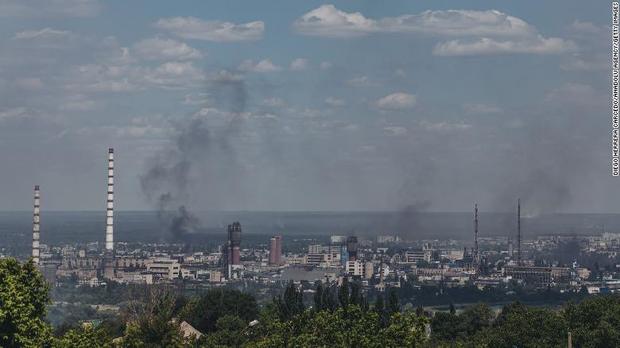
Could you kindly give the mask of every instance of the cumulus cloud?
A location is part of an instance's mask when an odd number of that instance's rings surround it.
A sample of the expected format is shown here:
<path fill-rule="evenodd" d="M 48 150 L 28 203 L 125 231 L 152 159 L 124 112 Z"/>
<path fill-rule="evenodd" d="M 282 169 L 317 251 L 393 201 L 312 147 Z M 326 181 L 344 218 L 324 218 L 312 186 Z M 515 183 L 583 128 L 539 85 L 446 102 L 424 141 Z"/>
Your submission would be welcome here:
<path fill-rule="evenodd" d="M 33 17 L 37 18 L 46 17 L 91 17 L 98 14 L 101 8 L 99 1 L 95 0 L 0 0 L 0 17 Z"/>
<path fill-rule="evenodd" d="M 333 5 L 323 5 L 299 17 L 293 25 L 300 34 L 332 38 L 344 38 L 364 36 L 374 33 L 412 33 L 436 36 L 464 37 L 470 40 L 455 40 L 439 43 L 432 52 L 437 55 L 449 56 L 460 55 L 515 53 L 547 54 L 564 52 L 574 48 L 573 42 L 558 38 L 546 38 L 539 34 L 536 28 L 521 19 L 496 10 L 479 11 L 475 10 L 447 10 L 425 11 L 418 14 L 407 14 L 399 16 L 374 19 L 367 18 L 361 12 L 346 12 L 338 9 Z"/>
<path fill-rule="evenodd" d="M 520 19 L 495 10 L 482 11 L 462 10 L 451 10 L 425 11 L 419 14 L 409 14 L 396 17 L 387 17 L 376 20 L 367 18 L 359 12 L 346 12 L 338 9 L 333 5 L 323 5 L 305 14 L 293 23 L 298 32 L 307 35 L 337 38 L 360 36 L 380 32 L 425 33 L 441 35 L 454 35 L 458 36 L 481 35 L 521 36 L 534 33 L 535 29 L 524 21 Z"/>
<path fill-rule="evenodd" d="M 497 54 L 519 53 L 540 54 L 555 54 L 575 50 L 576 48 L 575 44 L 570 41 L 559 38 L 545 38 L 540 35 L 532 39 L 516 40 L 498 40 L 490 38 L 482 38 L 474 40 L 453 40 L 437 44 L 433 50 L 433 55 L 444 56 L 463 56 L 474 55 Z"/>
<path fill-rule="evenodd" d="M 156 28 L 166 30 L 180 37 L 187 39 L 193 39 L 209 41 L 222 42 L 254 41 L 261 39 L 265 28 L 264 22 L 260 21 L 256 21 L 240 24 L 221 21 L 207 21 L 193 17 L 173 17 L 159 19 L 155 24 Z"/>
<path fill-rule="evenodd" d="M 195 87 L 205 80 L 205 73 L 191 62 L 166 62 L 155 68 L 147 70 L 145 77 L 146 82 L 160 87 L 173 89 Z"/>
<path fill-rule="evenodd" d="M 376 103 L 377 107 L 382 109 L 397 110 L 411 109 L 416 103 L 416 97 L 415 95 L 402 92 L 398 92 L 386 96 L 379 99 Z"/>
<path fill-rule="evenodd" d="M 360 76 L 347 80 L 347 84 L 354 87 L 369 87 L 378 85 L 375 82 L 371 81 L 369 77 L 367 76 Z"/>
<path fill-rule="evenodd" d="M 407 128 L 400 126 L 388 126 L 383 128 L 389 135 L 396 136 L 401 136 L 407 134 L 408 131 Z"/>
<path fill-rule="evenodd" d="M 19 32 L 15 34 L 14 39 L 19 40 L 41 39 L 60 38 L 65 38 L 70 36 L 72 34 L 68 31 L 59 30 L 53 29 L 48 27 L 43 29 L 37 30 L 28 30 Z"/>
<path fill-rule="evenodd" d="M 290 65 L 290 70 L 296 71 L 305 70 L 308 66 L 308 60 L 303 58 L 297 58 L 292 61 Z"/>
<path fill-rule="evenodd" d="M 262 104 L 266 106 L 273 107 L 281 107 L 286 105 L 286 104 L 283 99 L 275 97 L 271 97 L 273 98 L 268 98 L 263 100 Z"/>
<path fill-rule="evenodd" d="M 344 100 L 339 98 L 329 97 L 325 99 L 325 103 L 330 106 L 335 107 L 341 107 L 345 105 L 346 104 Z"/>
<path fill-rule="evenodd" d="M 426 121 L 420 122 L 420 126 L 427 131 L 446 132 L 461 131 L 470 129 L 472 127 L 470 124 L 462 123 L 438 122 L 434 123 Z"/>
<path fill-rule="evenodd" d="M 489 114 L 500 113 L 504 110 L 494 105 L 482 104 L 479 103 L 477 104 L 468 103 L 463 105 L 463 109 L 466 113 L 471 114 Z"/>
<path fill-rule="evenodd" d="M 330 69 L 332 67 L 332 63 L 327 61 L 324 61 L 320 63 L 320 69 L 325 70 Z"/>
<path fill-rule="evenodd" d="M 278 66 L 273 63 L 269 59 L 265 59 L 255 62 L 253 60 L 249 59 L 244 61 L 239 65 L 238 69 L 242 71 L 262 73 L 279 71 L 283 69 L 279 66 Z"/>
<path fill-rule="evenodd" d="M 134 52 L 139 56 L 145 59 L 152 60 L 185 60 L 198 59 L 203 57 L 203 54 L 198 50 L 182 42 L 171 39 L 165 39 L 156 37 L 154 38 L 145 39 L 133 45 Z"/>

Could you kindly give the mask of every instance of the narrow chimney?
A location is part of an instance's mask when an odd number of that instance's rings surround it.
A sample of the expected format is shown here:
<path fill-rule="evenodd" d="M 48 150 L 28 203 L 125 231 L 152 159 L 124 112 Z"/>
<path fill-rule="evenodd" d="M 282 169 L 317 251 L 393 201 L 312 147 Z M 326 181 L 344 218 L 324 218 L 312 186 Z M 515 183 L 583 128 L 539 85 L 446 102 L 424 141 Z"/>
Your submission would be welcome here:
<path fill-rule="evenodd" d="M 477 204 L 475 204 L 474 219 L 474 264 L 478 267 L 480 260 L 479 252 L 478 235 L 478 208 Z"/>
<path fill-rule="evenodd" d="M 522 265 L 521 244 L 521 215 L 520 198 L 518 199 L 517 216 L 517 257 L 518 265 Z"/>
<path fill-rule="evenodd" d="M 114 202 L 114 152 L 113 148 L 109 148 L 108 153 L 108 176 L 107 195 L 106 218 L 106 231 L 105 248 L 106 252 L 112 253 L 114 245 L 113 242 L 113 215 L 114 210 L 113 206 Z"/>
<path fill-rule="evenodd" d="M 34 185 L 34 200 L 33 223 L 33 229 L 32 252 L 32 257 L 33 261 L 37 266 L 40 262 L 40 190 L 39 185 Z"/>

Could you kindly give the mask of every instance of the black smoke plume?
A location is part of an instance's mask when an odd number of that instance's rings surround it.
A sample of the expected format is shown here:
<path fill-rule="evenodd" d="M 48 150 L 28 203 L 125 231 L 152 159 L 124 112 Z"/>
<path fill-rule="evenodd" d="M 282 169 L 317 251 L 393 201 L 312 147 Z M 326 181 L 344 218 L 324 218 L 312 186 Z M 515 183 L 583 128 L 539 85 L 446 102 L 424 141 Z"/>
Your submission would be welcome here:
<path fill-rule="evenodd" d="M 221 74 L 218 78 L 211 81 L 208 86 L 208 94 L 215 96 L 214 105 L 220 108 L 213 111 L 228 117 L 224 125 L 210 126 L 208 117 L 204 115 L 203 109 L 183 119 L 172 122 L 173 130 L 169 145 L 163 148 L 147 161 L 145 171 L 140 177 L 141 189 L 148 201 L 154 205 L 167 238 L 188 244 L 192 235 L 201 229 L 202 223 L 194 213 L 197 203 L 202 208 L 218 207 L 218 202 L 225 199 L 224 194 L 233 192 L 230 188 L 235 186 L 236 171 L 233 167 L 237 163 L 235 154 L 230 140 L 235 137 L 241 125 L 242 119 L 241 115 L 245 107 L 247 95 L 244 81 L 229 74 Z"/>

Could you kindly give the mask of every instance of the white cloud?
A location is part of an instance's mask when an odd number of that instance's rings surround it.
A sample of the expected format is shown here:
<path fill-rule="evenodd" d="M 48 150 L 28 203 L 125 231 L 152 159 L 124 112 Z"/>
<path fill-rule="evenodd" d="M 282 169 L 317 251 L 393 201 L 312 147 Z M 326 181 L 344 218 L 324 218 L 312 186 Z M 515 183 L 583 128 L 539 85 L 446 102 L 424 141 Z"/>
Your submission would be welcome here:
<path fill-rule="evenodd" d="M 520 19 L 495 10 L 480 11 L 464 10 L 449 10 L 427 11 L 413 15 L 409 14 L 396 17 L 387 17 L 376 20 L 367 18 L 359 12 L 349 13 L 338 9 L 333 5 L 323 5 L 307 13 L 295 21 L 294 26 L 301 34 L 337 38 L 360 36 L 380 32 L 423 33 L 442 35 L 464 36 L 479 35 L 508 36 L 519 36 L 528 35 L 536 32 L 535 28 Z"/>
<path fill-rule="evenodd" d="M 462 123 L 456 123 L 442 122 L 432 123 L 425 121 L 420 122 L 420 126 L 429 131 L 446 132 L 462 131 L 470 129 L 472 127 L 470 124 Z"/>
<path fill-rule="evenodd" d="M 90 99 L 83 95 L 75 95 L 67 98 L 65 102 L 60 105 L 60 110 L 73 111 L 90 111 L 95 109 L 98 104 L 94 100 Z"/>
<path fill-rule="evenodd" d="M 571 57 L 565 62 L 560 65 L 560 69 L 567 71 L 601 71 L 609 69 L 609 62 L 606 56 L 597 54 L 592 57 L 588 57 L 577 55 Z"/>
<path fill-rule="evenodd" d="M 371 81 L 368 76 L 360 76 L 351 79 L 347 81 L 347 84 L 354 87 L 369 87 L 378 85 L 376 83 Z"/>
<path fill-rule="evenodd" d="M 182 103 L 185 105 L 203 105 L 208 103 L 209 99 L 208 100 L 208 95 L 205 93 L 200 93 L 198 94 L 189 94 L 185 95 Z"/>
<path fill-rule="evenodd" d="M 145 76 L 145 81 L 150 84 L 165 88 L 173 88 L 171 89 L 182 88 L 195 87 L 201 82 L 205 80 L 205 75 L 203 71 L 195 66 L 190 62 L 167 62 L 162 64 L 154 69 L 149 69 Z"/>
<path fill-rule="evenodd" d="M 469 104 L 464 104 L 463 107 L 464 111 L 469 114 L 482 114 L 501 113 L 503 110 L 497 106 L 485 104 L 471 104 L 467 103 Z"/>
<path fill-rule="evenodd" d="M 597 34 L 601 32 L 602 28 L 590 22 L 576 20 L 571 24 L 570 29 L 576 32 L 588 34 Z"/>
<path fill-rule="evenodd" d="M 202 53 L 198 50 L 189 46 L 186 43 L 170 39 L 165 39 L 157 37 L 143 40 L 133 45 L 134 52 L 139 56 L 145 59 L 154 60 L 183 60 L 198 59 L 203 57 Z"/>
<path fill-rule="evenodd" d="M 285 105 L 285 103 L 283 99 L 275 97 L 271 97 L 273 98 L 268 98 L 263 100 L 262 104 L 266 106 L 273 107 L 281 107 Z"/>
<path fill-rule="evenodd" d="M 0 17 L 33 17 L 37 18 L 46 17 L 91 17 L 97 15 L 101 8 L 99 1 L 95 0 L 0 0 Z"/>
<path fill-rule="evenodd" d="M 329 97 L 325 99 L 325 103 L 330 106 L 335 107 L 341 107 L 345 105 L 346 105 L 345 101 L 342 99 L 331 97 Z"/>
<path fill-rule="evenodd" d="M 297 58 L 292 61 L 290 65 L 290 70 L 298 71 L 303 70 L 305 70 L 308 66 L 308 60 L 304 58 Z"/>
<path fill-rule="evenodd" d="M 193 17 L 174 17 L 160 19 L 154 24 L 158 28 L 167 30 L 182 38 L 221 42 L 252 41 L 261 39 L 264 31 L 264 22 L 260 21 L 255 21 L 242 24 L 220 21 L 207 21 Z"/>
<path fill-rule="evenodd" d="M 416 103 L 416 97 L 415 95 L 402 92 L 398 92 L 386 96 L 379 99 L 376 103 L 377 107 L 383 109 L 398 110 L 402 110 L 412 108 Z"/>
<path fill-rule="evenodd" d="M 331 62 L 325 61 L 320 63 L 320 69 L 325 70 L 329 69 L 333 66 Z"/>
<path fill-rule="evenodd" d="M 407 134 L 408 131 L 407 128 L 400 126 L 389 126 L 382 128 L 391 135 L 394 136 L 401 136 Z"/>
<path fill-rule="evenodd" d="M 591 85 L 580 83 L 567 83 L 548 92 L 545 97 L 545 102 L 560 106 L 565 105 L 576 105 L 594 108 L 605 104 L 606 100 L 604 93 L 598 93 Z"/>
<path fill-rule="evenodd" d="M 7 109 L 0 111 L 0 120 L 3 120 L 17 118 L 25 117 L 29 115 L 29 111 L 27 108 L 23 107 L 19 107 L 15 108 Z"/>
<path fill-rule="evenodd" d="M 244 71 L 262 73 L 279 71 L 283 68 L 274 64 L 268 59 L 264 59 L 257 62 L 255 62 L 252 60 L 246 60 L 241 63 L 238 68 L 239 70 Z"/>
<path fill-rule="evenodd" d="M 318 8 L 311 11 L 305 14 L 294 22 L 294 27 L 302 34 L 317 36 L 334 37 L 346 37 L 361 36 L 376 30 L 376 22 L 366 18 L 359 12 L 349 13 L 339 10 L 333 5 L 323 5 Z"/>
<path fill-rule="evenodd" d="M 425 11 L 418 14 L 407 14 L 395 17 L 388 17 L 377 19 L 369 19 L 359 12 L 346 12 L 338 9 L 333 5 L 323 5 L 299 17 L 293 25 L 300 34 L 333 38 L 345 38 L 362 36 L 374 33 L 407 33 L 468 38 L 468 40 L 455 40 L 439 43 L 432 53 L 445 56 L 508 53 L 550 54 L 564 52 L 575 48 L 574 43 L 560 38 L 546 38 L 539 34 L 536 28 L 521 19 L 496 10 L 477 11 L 473 10 L 449 10 Z M 583 28 L 591 26 L 578 22 L 577 26 Z"/>
<path fill-rule="evenodd" d="M 559 38 L 545 38 L 540 35 L 532 39 L 512 40 L 499 40 L 488 38 L 483 38 L 465 41 L 461 40 L 453 40 L 437 44 L 433 50 L 433 55 L 444 56 L 458 56 L 515 53 L 546 54 L 555 54 L 575 50 L 576 48 L 575 44 L 570 41 Z"/>
<path fill-rule="evenodd" d="M 16 33 L 14 39 L 18 40 L 41 39 L 46 39 L 65 38 L 70 36 L 72 34 L 68 31 L 59 30 L 53 29 L 48 27 L 43 29 L 37 30 L 28 30 Z"/>

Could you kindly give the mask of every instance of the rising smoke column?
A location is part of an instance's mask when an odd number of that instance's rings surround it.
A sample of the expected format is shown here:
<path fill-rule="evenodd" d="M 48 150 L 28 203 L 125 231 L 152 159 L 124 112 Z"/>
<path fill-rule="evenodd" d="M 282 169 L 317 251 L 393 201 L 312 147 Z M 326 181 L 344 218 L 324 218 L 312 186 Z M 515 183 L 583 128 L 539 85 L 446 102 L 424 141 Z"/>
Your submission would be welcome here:
<path fill-rule="evenodd" d="M 147 161 L 145 171 L 140 177 L 141 189 L 147 199 L 157 210 L 158 217 L 169 233 L 173 240 L 188 243 L 189 236 L 201 227 L 201 222 L 193 213 L 196 202 L 201 203 L 199 208 L 211 208 L 218 207 L 218 202 L 225 201 L 226 192 L 235 193 L 230 187 L 236 187 L 238 183 L 236 155 L 231 142 L 240 130 L 247 96 L 244 80 L 227 74 L 222 74 L 208 84 L 209 94 L 214 96 L 217 101 L 216 106 L 223 106 L 225 110 L 203 108 L 192 115 L 172 123 L 173 129 L 169 145 L 163 148 Z M 214 113 L 228 117 L 223 125 L 211 126 L 208 117 Z"/>

